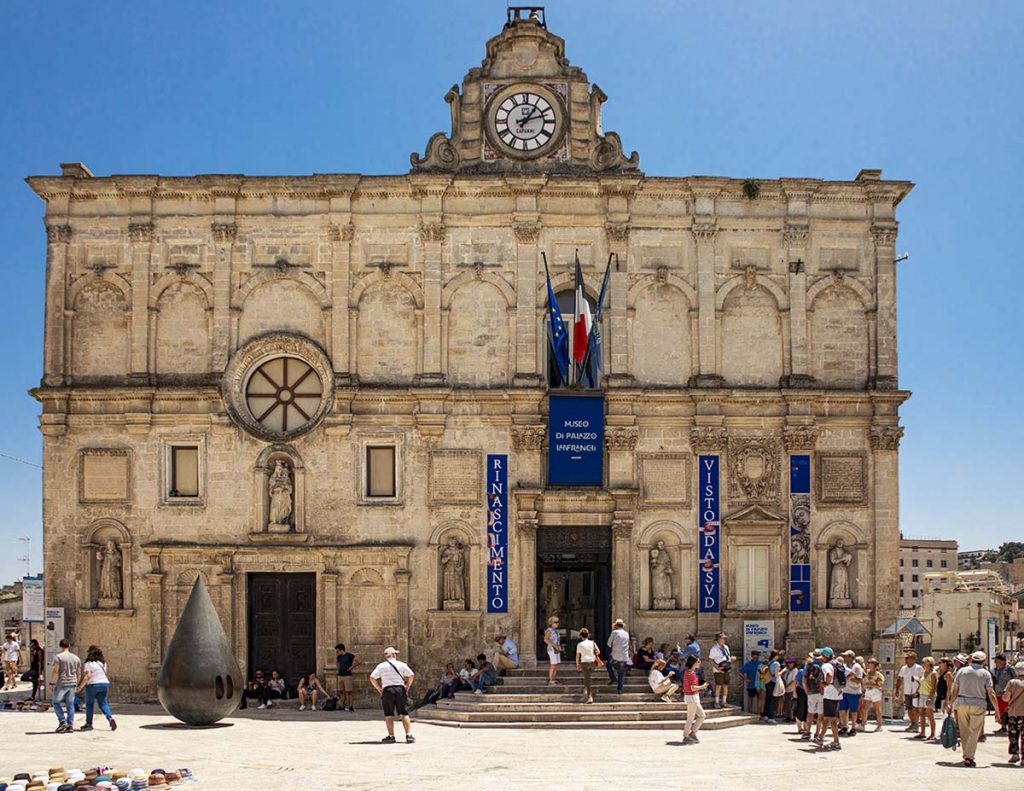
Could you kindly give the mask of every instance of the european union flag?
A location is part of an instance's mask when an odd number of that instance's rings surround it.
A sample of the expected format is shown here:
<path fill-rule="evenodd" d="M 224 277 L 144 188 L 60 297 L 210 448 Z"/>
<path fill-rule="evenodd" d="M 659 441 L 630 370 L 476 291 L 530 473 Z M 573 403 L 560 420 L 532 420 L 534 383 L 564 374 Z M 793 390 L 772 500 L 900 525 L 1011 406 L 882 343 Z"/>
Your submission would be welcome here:
<path fill-rule="evenodd" d="M 549 318 L 548 336 L 552 366 L 548 366 L 558 378 L 557 386 L 562 388 L 566 384 L 568 375 L 569 357 L 568 339 L 565 327 L 551 283 L 546 261 L 545 262 L 545 270 L 547 281 Z"/>

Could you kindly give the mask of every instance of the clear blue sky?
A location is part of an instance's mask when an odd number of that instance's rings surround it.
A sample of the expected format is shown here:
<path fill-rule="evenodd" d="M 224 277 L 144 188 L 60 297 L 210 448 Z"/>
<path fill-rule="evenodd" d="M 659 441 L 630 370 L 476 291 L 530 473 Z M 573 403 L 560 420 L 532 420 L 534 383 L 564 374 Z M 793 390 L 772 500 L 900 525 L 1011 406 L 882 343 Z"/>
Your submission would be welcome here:
<path fill-rule="evenodd" d="M 900 210 L 900 248 L 912 254 L 899 273 L 899 332 L 902 386 L 915 392 L 902 413 L 907 432 L 901 454 L 902 525 L 907 535 L 957 538 L 966 549 L 1022 538 L 1021 518 L 1006 496 L 1018 490 L 1022 437 L 1021 199 L 1017 182 L 1024 174 L 1022 96 L 1024 4 L 1017 2 L 710 2 L 550 0 L 549 27 L 567 40 L 567 55 L 606 91 L 605 128 L 619 132 L 628 151 L 635 148 L 648 175 L 853 178 L 863 166 L 918 183 Z M 404 173 L 431 133 L 448 127 L 444 92 L 482 59 L 485 43 L 503 24 L 504 3 L 494 0 L 336 2 L 180 0 L 168 3 L 54 0 L 5 4 L 0 32 L 0 231 L 5 257 L 2 299 L 8 339 L 6 373 L 0 380 L 1 452 L 39 463 L 38 407 L 25 392 L 40 380 L 45 246 L 41 203 L 21 180 L 29 174 L 56 174 L 60 161 L 83 161 L 96 173 L 205 173 L 306 174 L 316 172 Z M 40 566 L 40 470 L 0 457 L 0 582 L 22 574 L 20 535 L 31 535 Z"/>

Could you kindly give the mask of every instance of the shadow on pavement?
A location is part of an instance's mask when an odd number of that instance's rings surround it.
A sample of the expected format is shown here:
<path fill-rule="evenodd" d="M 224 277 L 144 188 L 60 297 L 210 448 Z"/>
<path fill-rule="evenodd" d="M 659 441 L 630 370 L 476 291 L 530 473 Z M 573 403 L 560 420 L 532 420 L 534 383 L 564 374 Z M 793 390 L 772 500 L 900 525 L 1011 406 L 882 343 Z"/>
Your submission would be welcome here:
<path fill-rule="evenodd" d="M 156 723 L 138 726 L 140 729 L 151 730 L 179 729 L 182 730 L 206 730 L 232 727 L 235 723 L 227 722 L 220 722 L 208 725 L 197 726 L 179 722 L 168 722 L 166 723 Z"/>

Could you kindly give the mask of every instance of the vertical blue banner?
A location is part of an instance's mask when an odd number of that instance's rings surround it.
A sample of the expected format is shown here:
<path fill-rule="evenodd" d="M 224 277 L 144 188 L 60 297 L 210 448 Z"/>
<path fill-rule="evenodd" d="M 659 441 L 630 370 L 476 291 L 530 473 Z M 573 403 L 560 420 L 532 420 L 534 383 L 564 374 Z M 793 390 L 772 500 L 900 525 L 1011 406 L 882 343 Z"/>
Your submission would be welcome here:
<path fill-rule="evenodd" d="M 720 611 L 720 520 L 719 477 L 719 457 L 712 455 L 700 455 L 699 460 L 699 556 L 698 560 L 699 598 L 698 611 L 702 613 L 712 613 Z"/>
<path fill-rule="evenodd" d="M 548 484 L 558 486 L 603 486 L 604 396 L 576 395 L 550 395 L 549 403 Z"/>
<path fill-rule="evenodd" d="M 508 612 L 507 521 L 507 470 L 508 456 L 504 454 L 491 454 L 487 456 L 486 469 L 487 529 L 487 612 L 492 613 L 504 613 Z"/>
<path fill-rule="evenodd" d="M 811 492 L 810 455 L 790 455 L 790 610 L 796 612 L 808 612 L 811 608 L 810 526 L 811 520 Z"/>

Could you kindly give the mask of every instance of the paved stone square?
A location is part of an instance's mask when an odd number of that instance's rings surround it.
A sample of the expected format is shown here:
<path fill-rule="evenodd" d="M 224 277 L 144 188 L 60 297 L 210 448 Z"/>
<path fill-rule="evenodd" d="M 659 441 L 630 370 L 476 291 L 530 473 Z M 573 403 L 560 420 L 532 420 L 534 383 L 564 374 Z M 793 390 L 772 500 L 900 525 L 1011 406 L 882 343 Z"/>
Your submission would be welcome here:
<path fill-rule="evenodd" d="M 127 768 L 190 767 L 204 789 L 264 788 L 315 789 L 489 789 L 606 788 L 611 783 L 624 787 L 752 789 L 758 791 L 835 786 L 866 789 L 1020 789 L 1024 784 L 1024 770 L 1007 764 L 1006 741 L 993 735 L 979 748 L 976 770 L 943 765 L 959 761 L 960 754 L 913 741 L 898 728 L 845 739 L 840 753 L 821 753 L 796 740 L 793 727 L 754 725 L 702 734 L 701 745 L 682 747 L 680 734 L 670 731 L 459 729 L 414 724 L 416 744 L 381 745 L 385 727 L 375 712 L 364 711 L 353 714 L 300 712 L 292 708 L 239 712 L 227 721 L 231 725 L 202 730 L 179 728 L 157 706 L 114 706 L 120 729 L 111 734 L 100 718 L 96 731 L 62 736 L 51 732 L 57 723 L 52 713 L 0 713 L 0 775 L 59 766 L 84 768 L 100 762 Z"/>

